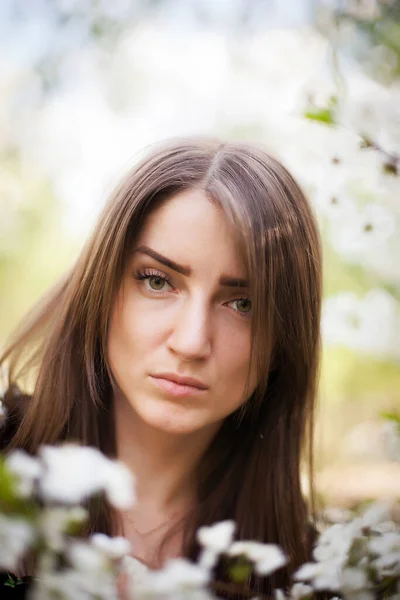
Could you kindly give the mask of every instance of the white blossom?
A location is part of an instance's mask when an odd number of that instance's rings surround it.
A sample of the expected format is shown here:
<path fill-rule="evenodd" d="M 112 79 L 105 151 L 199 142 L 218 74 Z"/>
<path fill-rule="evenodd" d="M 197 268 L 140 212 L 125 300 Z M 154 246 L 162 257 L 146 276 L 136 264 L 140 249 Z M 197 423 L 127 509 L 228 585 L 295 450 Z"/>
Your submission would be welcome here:
<path fill-rule="evenodd" d="M 104 534 L 97 533 L 90 536 L 90 541 L 93 546 L 102 552 L 106 556 L 112 560 L 121 558 L 128 554 L 131 550 L 131 544 L 126 538 L 122 537 L 116 537 L 112 538 Z"/>
<path fill-rule="evenodd" d="M 360 225 L 363 232 L 368 236 L 368 240 L 371 245 L 383 242 L 394 233 L 396 225 L 395 214 L 380 204 L 374 203 L 369 203 L 364 207 L 360 213 L 361 221 Z"/>
<path fill-rule="evenodd" d="M 345 292 L 326 299 L 324 303 L 322 325 L 323 335 L 327 343 L 336 344 L 343 344 L 358 351 L 390 357 L 400 357 L 400 348 L 398 341 L 400 334 L 400 316 L 396 300 L 384 289 L 372 289 L 362 298 L 351 292 Z"/>
<path fill-rule="evenodd" d="M 86 541 L 80 541 L 74 540 L 69 546 L 67 550 L 67 555 L 72 567 L 80 571 L 83 571 L 88 573 L 100 571 L 107 568 L 109 562 L 104 552 L 98 548 L 90 544 Z"/>
<path fill-rule="evenodd" d="M 371 560 L 371 565 L 376 568 L 381 577 L 392 576 L 400 577 L 400 552 L 396 551 L 398 552 L 393 552 L 383 555 L 372 561 Z"/>
<path fill-rule="evenodd" d="M 307 585 L 299 582 L 300 583 L 296 583 L 291 587 L 290 592 L 290 598 L 293 600 L 299 600 L 305 597 L 309 596 L 313 594 L 313 590 L 312 586 Z"/>
<path fill-rule="evenodd" d="M 61 571 L 45 572 L 39 572 L 33 594 L 33 600 L 54 600 L 54 598 L 61 598 L 64 600 L 90 600 L 95 597 L 98 600 L 117 600 L 118 596 L 115 578 L 110 572 L 104 571 L 95 571 L 91 573 L 83 570 L 71 569 L 65 569 Z"/>
<path fill-rule="evenodd" d="M 200 588 L 204 588 L 210 580 L 210 574 L 206 569 L 202 568 L 198 565 L 194 564 L 183 558 L 177 558 L 168 560 L 162 569 L 155 571 L 148 570 L 147 573 L 143 573 L 140 581 L 136 587 L 138 594 L 152 595 L 157 598 L 169 597 L 174 598 L 181 592 L 185 592 L 190 598 L 189 593 Z"/>
<path fill-rule="evenodd" d="M 116 571 L 113 570 L 112 565 L 103 547 L 96 547 L 90 540 L 75 540 L 70 543 L 65 553 L 70 566 L 59 572 L 49 571 L 39 572 L 38 577 L 41 589 L 58 590 L 62 593 L 66 593 L 66 598 L 75 598 L 74 594 L 79 598 L 86 599 L 94 597 L 103 600 L 113 600 L 117 598 L 117 586 Z M 74 592 L 66 591 L 69 585 Z"/>
<path fill-rule="evenodd" d="M 123 592 L 123 598 L 135 600 L 215 600 L 214 596 L 205 586 L 209 580 L 209 575 L 197 565 L 190 563 L 184 559 L 174 559 L 168 563 L 159 571 L 153 571 L 134 557 L 126 556 L 121 563 L 120 572 L 120 588 Z"/>
<path fill-rule="evenodd" d="M 369 527 L 374 528 L 379 525 L 390 520 L 391 516 L 392 510 L 390 503 L 381 501 L 377 501 L 369 505 L 361 515 L 362 525 L 364 527 Z"/>
<path fill-rule="evenodd" d="M 204 526 L 199 528 L 197 532 L 197 538 L 200 544 L 203 548 L 199 562 L 204 568 L 213 568 L 217 562 L 219 555 L 227 551 L 232 542 L 232 541 L 236 526 L 234 521 L 229 520 L 219 522 L 210 526 Z"/>
<path fill-rule="evenodd" d="M 346 600 L 376 600 L 376 598 L 375 593 L 371 590 L 361 589 L 363 590 L 348 591 L 345 595 Z"/>
<path fill-rule="evenodd" d="M 104 489 L 109 502 L 119 509 L 124 510 L 128 509 L 135 503 L 136 499 L 133 477 L 128 467 L 122 461 L 112 461 L 108 460 L 103 466 L 104 472 Z"/>
<path fill-rule="evenodd" d="M 343 183 L 334 180 L 334 184 L 328 185 L 325 184 L 322 189 L 317 189 L 314 195 L 314 199 L 318 210 L 331 222 L 331 229 L 334 244 L 336 240 L 337 230 L 344 223 L 359 223 L 357 207 L 353 197 L 349 193 L 347 189 L 347 181 Z"/>
<path fill-rule="evenodd" d="M 347 567 L 341 571 L 341 585 L 340 589 L 346 593 L 356 591 L 365 590 L 368 586 L 368 581 L 366 572 L 361 568 L 353 568 Z"/>
<path fill-rule="evenodd" d="M 67 571 L 60 572 L 41 572 L 34 585 L 31 595 L 33 600 L 52 600 L 57 597 L 64 600 L 88 600 L 87 593 L 81 589 L 82 578 L 81 574 Z"/>
<path fill-rule="evenodd" d="M 26 521 L 20 518 L 0 514 L 0 568 L 13 572 L 17 569 L 19 561 L 23 558 L 24 555 L 34 542 L 36 537 L 35 528 Z"/>
<path fill-rule="evenodd" d="M 360 534 L 362 524 L 360 519 L 355 519 L 349 523 L 339 524 L 334 524 L 321 533 L 313 550 L 313 556 L 316 561 L 329 561 L 333 560 L 343 565 L 346 561 L 354 538 Z"/>
<path fill-rule="evenodd" d="M 346 228 L 346 232 L 352 239 L 347 240 L 347 244 L 353 244 L 353 250 L 363 251 L 366 247 L 375 247 L 382 244 L 394 233 L 396 224 L 395 217 L 393 213 L 382 205 L 375 203 L 370 203 L 363 208 L 359 210 L 358 217 L 358 221 L 352 232 Z"/>
<path fill-rule="evenodd" d="M 400 575 L 400 534 L 399 530 L 394 532 L 389 532 L 382 535 L 371 537 L 368 543 L 369 550 L 372 554 L 378 556 L 374 562 L 374 564 L 379 568 L 383 568 L 392 564 L 397 564 L 397 569 Z"/>
<path fill-rule="evenodd" d="M 303 564 L 295 574 L 294 579 L 308 582 L 316 590 L 330 590 L 342 592 L 345 598 L 351 600 L 375 600 L 374 591 L 375 581 L 370 581 L 368 572 L 372 567 L 376 570 L 381 581 L 385 576 L 400 576 L 400 534 L 394 523 L 390 520 L 392 510 L 389 504 L 384 502 L 376 502 L 371 505 L 359 516 L 345 523 L 335 524 L 328 528 L 320 535 L 313 552 L 313 556 L 316 562 Z M 384 533 L 380 532 L 382 525 Z"/>
<path fill-rule="evenodd" d="M 128 594 L 133 595 L 136 590 L 136 594 L 141 588 L 145 586 L 147 580 L 149 568 L 144 563 L 132 556 L 127 555 L 122 558 L 119 569 L 119 576 L 125 583 Z"/>
<path fill-rule="evenodd" d="M 200 544 L 204 547 L 206 547 L 218 554 L 225 552 L 229 547 L 231 545 L 236 526 L 234 522 L 229 520 L 219 522 L 211 526 L 206 526 L 200 527 L 197 533 L 197 538 Z"/>
<path fill-rule="evenodd" d="M 397 531 L 398 527 L 394 521 L 384 521 L 372 527 L 373 531 L 380 534 L 385 535 L 386 533 L 393 532 Z"/>
<path fill-rule="evenodd" d="M 39 483 L 40 491 L 46 500 L 73 504 L 82 502 L 92 495 L 104 490 L 110 500 L 117 508 L 125 509 L 132 505 L 135 499 L 133 477 L 127 467 L 121 463 L 113 461 L 102 455 L 100 451 L 95 448 L 87 447 L 81 447 L 70 444 L 58 447 L 45 446 L 41 448 L 40 453 L 45 469 Z"/>
<path fill-rule="evenodd" d="M 33 491 L 35 484 L 42 473 L 42 466 L 37 458 L 35 458 L 23 451 L 18 449 L 11 452 L 7 457 L 5 463 L 6 467 L 17 479 L 17 493 L 22 497 L 30 497 Z"/>
<path fill-rule="evenodd" d="M 377 248 L 387 248 L 391 237 L 395 230 L 396 224 L 394 213 L 383 205 L 376 203 L 370 203 L 364 207 L 360 208 L 351 207 L 353 208 L 342 214 L 343 218 L 339 224 L 333 223 L 331 229 L 331 241 L 334 247 L 342 256 L 353 261 L 359 261 L 362 255 Z"/>
<path fill-rule="evenodd" d="M 40 455 L 46 468 L 40 483 L 40 488 L 43 495 L 46 499 L 69 503 L 79 503 L 102 490 L 104 483 L 103 473 L 102 469 L 106 460 L 97 449 L 69 444 L 59 447 L 52 447 L 48 446 L 41 448 Z"/>
<path fill-rule="evenodd" d="M 88 518 L 88 512 L 82 507 L 45 507 L 39 515 L 38 526 L 40 533 L 44 538 L 46 543 L 49 548 L 57 552 L 64 550 L 66 541 L 65 534 L 72 525 L 83 523 Z"/>
<path fill-rule="evenodd" d="M 237 541 L 232 544 L 227 553 L 232 556 L 245 556 L 254 563 L 256 573 L 260 575 L 266 576 L 283 566 L 287 563 L 287 559 L 281 548 L 279 546 L 272 544 L 265 544 L 253 541 Z"/>
<path fill-rule="evenodd" d="M 342 561 L 338 559 L 331 559 L 323 562 L 306 563 L 297 570 L 294 576 L 294 580 L 306 581 L 310 581 L 310 583 L 315 590 L 327 590 L 340 591 L 340 575 L 342 567 Z"/>
<path fill-rule="evenodd" d="M 323 518 L 327 521 L 331 523 L 344 523 L 349 522 L 353 518 L 353 514 L 350 510 L 340 507 L 326 507 L 323 511 Z"/>
<path fill-rule="evenodd" d="M 346 101 L 341 104 L 339 117 L 341 124 L 377 143 L 382 144 L 387 152 L 398 150 L 400 141 L 399 130 L 400 119 L 399 102 L 399 90 L 393 86 L 388 88 L 368 78 L 361 73 L 353 71 L 351 85 L 347 88 Z"/>

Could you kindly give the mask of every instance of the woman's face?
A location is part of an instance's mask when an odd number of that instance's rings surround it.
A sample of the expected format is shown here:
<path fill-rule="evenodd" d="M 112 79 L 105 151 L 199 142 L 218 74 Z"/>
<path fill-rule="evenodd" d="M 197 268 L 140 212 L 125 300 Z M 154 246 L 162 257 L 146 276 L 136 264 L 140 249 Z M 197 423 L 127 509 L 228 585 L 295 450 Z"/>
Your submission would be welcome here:
<path fill-rule="evenodd" d="M 109 362 L 118 387 L 118 395 L 127 400 L 138 418 L 154 428 L 176 434 L 190 433 L 206 428 L 214 429 L 247 399 L 246 386 L 250 363 L 251 333 L 251 304 L 248 294 L 247 276 L 233 236 L 222 209 L 212 202 L 200 190 L 187 190 L 169 199 L 149 215 L 134 247 L 110 320 L 108 343 Z M 250 376 L 248 394 L 254 390 L 255 380 Z"/>

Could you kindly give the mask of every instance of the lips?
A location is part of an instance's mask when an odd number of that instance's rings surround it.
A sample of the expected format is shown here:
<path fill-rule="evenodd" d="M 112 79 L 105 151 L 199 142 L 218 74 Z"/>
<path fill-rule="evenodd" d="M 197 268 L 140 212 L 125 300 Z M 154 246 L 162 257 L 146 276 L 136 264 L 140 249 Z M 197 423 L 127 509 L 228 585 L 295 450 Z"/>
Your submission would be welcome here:
<path fill-rule="evenodd" d="M 160 373 L 158 374 L 153 374 L 152 377 L 158 379 L 162 379 L 171 381 L 180 385 L 184 385 L 197 388 L 203 390 L 208 389 L 208 386 L 204 384 L 201 380 L 191 377 L 185 377 L 172 373 Z"/>
<path fill-rule="evenodd" d="M 170 395 L 179 397 L 192 395 L 200 393 L 208 389 L 208 386 L 198 379 L 190 377 L 183 377 L 173 373 L 158 373 L 150 376 L 154 383 L 162 390 Z"/>

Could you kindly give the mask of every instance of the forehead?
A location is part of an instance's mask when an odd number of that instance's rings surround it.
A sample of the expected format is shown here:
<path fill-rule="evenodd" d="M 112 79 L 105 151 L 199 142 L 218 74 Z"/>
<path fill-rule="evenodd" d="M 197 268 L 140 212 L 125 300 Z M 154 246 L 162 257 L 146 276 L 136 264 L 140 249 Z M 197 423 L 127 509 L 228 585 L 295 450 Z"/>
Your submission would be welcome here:
<path fill-rule="evenodd" d="M 191 267 L 193 270 L 226 273 L 231 275 L 242 276 L 246 275 L 244 262 L 233 226 L 229 222 L 221 206 L 207 197 L 202 190 L 193 189 L 181 192 L 166 200 L 152 212 L 148 215 L 135 245 L 146 245 L 173 260 Z"/>

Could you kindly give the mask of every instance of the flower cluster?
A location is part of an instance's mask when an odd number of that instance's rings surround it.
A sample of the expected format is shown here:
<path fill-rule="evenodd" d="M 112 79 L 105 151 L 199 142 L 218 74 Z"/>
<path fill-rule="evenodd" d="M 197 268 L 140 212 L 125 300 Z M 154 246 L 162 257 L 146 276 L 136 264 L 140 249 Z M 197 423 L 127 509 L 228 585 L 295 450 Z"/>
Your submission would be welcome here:
<path fill-rule="evenodd" d="M 88 515 L 82 503 L 102 491 L 116 508 L 125 509 L 135 501 L 133 477 L 125 466 L 102 455 L 97 449 L 67 445 L 56 447 L 43 447 L 37 458 L 15 450 L 1 463 L 0 478 L 0 569 L 10 573 L 9 586 L 14 580 L 23 559 L 30 553 L 35 553 L 36 569 L 29 597 L 35 600 L 71 599 L 94 600 L 152 600 L 206 600 L 215 598 L 219 583 L 213 581 L 214 568 L 222 557 L 227 565 L 231 581 L 237 591 L 251 597 L 251 576 L 267 576 L 284 566 L 289 559 L 279 546 L 248 540 L 235 540 L 235 522 L 226 521 L 199 528 L 197 535 L 202 550 L 196 564 L 182 558 L 169 560 L 160 570 L 151 570 L 133 557 L 134 551 L 127 539 L 97 533 L 84 537 L 81 529 Z M 371 600 L 382 597 L 400 598 L 400 526 L 393 517 L 390 506 L 375 504 L 358 516 L 343 512 L 339 521 L 323 529 L 313 550 L 313 562 L 306 563 L 296 571 L 291 589 L 275 591 L 276 600 L 311 598 L 321 590 L 352 600 Z"/>
<path fill-rule="evenodd" d="M 346 522 L 333 524 L 322 532 L 313 551 L 314 562 L 304 564 L 295 574 L 296 580 L 309 582 L 313 590 L 331 590 L 339 592 L 346 598 L 353 600 L 359 599 L 372 600 L 378 595 L 395 598 L 400 592 L 400 532 L 393 520 L 389 506 L 376 503 L 361 515 Z"/>
<path fill-rule="evenodd" d="M 126 509 L 135 501 L 134 479 L 127 467 L 118 461 L 111 461 L 95 448 L 66 444 L 58 447 L 44 446 L 35 458 L 20 450 L 15 450 L 1 463 L 0 478 L 0 568 L 14 574 L 20 573 L 24 559 L 33 554 L 36 562 L 35 583 L 32 588 L 32 598 L 43 600 L 58 598 L 72 599 L 87 598 L 109 599 L 117 597 L 115 570 L 122 558 L 130 552 L 130 543 L 122 537 L 110 538 L 101 534 L 94 534 L 86 539 L 80 536 L 88 516 L 84 503 L 99 493 L 104 493 L 109 502 L 117 509 Z"/>
<path fill-rule="evenodd" d="M 400 252 L 400 236 L 396 234 L 400 225 L 400 97 L 399 74 L 400 56 L 397 42 L 400 30 L 398 4 L 392 0 L 346 0 L 339 2 L 319 0 L 320 28 L 329 40 L 323 57 L 333 67 L 328 75 L 325 65 L 306 83 L 300 95 L 298 112 L 305 117 L 293 132 L 302 144 L 288 144 L 285 139 L 279 152 L 306 189 L 320 219 L 324 237 L 345 263 L 356 265 L 366 288 L 364 298 L 343 292 L 327 300 L 324 307 L 327 324 L 325 340 L 330 344 L 344 345 L 360 352 L 386 359 L 399 360 L 398 337 L 400 332 L 399 279 L 398 257 Z M 371 320 L 368 313 L 377 303 L 379 307 Z M 381 77 L 388 66 L 393 75 Z M 348 60 L 351 53 L 359 62 Z M 368 68 L 366 62 L 374 63 L 374 68 Z"/>

